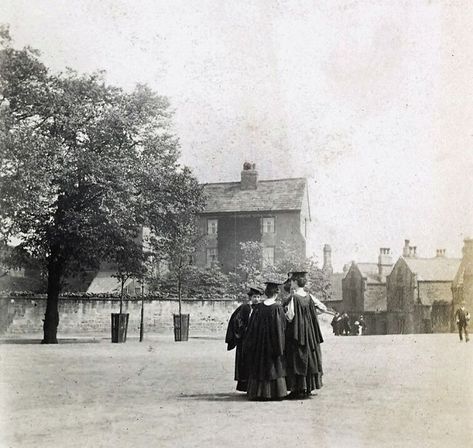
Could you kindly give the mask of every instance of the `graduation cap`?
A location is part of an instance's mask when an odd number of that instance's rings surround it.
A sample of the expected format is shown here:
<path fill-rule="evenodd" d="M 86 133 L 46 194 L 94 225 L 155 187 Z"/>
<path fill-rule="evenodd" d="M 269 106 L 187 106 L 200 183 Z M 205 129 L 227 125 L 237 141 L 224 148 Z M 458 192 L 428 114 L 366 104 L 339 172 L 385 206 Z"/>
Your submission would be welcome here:
<path fill-rule="evenodd" d="M 250 295 L 256 295 L 254 294 L 263 295 L 264 293 L 264 289 L 254 284 L 251 284 L 247 286 L 249 289 L 247 294 Z"/>
<path fill-rule="evenodd" d="M 285 281 L 281 280 L 281 278 L 280 277 L 273 276 L 266 278 L 267 279 L 263 282 L 267 285 L 277 285 L 277 286 L 281 285 L 285 283 Z"/>
<path fill-rule="evenodd" d="M 306 271 L 293 271 L 287 274 L 291 276 L 290 277 L 291 279 L 296 278 L 302 278 L 306 276 L 308 272 Z"/>

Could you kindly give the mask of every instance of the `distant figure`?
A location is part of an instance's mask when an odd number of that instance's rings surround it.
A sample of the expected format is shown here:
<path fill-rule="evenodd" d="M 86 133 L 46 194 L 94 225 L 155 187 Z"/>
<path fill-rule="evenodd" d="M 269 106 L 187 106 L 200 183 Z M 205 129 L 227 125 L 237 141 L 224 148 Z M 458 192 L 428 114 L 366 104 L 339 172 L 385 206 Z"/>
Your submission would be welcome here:
<path fill-rule="evenodd" d="M 465 342 L 469 342 L 469 337 L 467 329 L 468 323 L 470 319 L 470 314 L 465 308 L 465 302 L 462 302 L 460 308 L 457 309 L 455 315 L 456 321 L 458 328 L 460 341 L 464 340 L 463 339 L 462 333 L 466 334 L 465 335 Z"/>
<path fill-rule="evenodd" d="M 236 347 L 235 360 L 235 371 L 234 378 L 237 383 L 236 390 L 244 392 L 247 392 L 248 367 L 243 354 L 243 343 L 251 315 L 260 297 L 263 293 L 262 289 L 255 285 L 251 285 L 247 294 L 249 302 L 241 305 L 234 311 L 229 320 L 225 341 L 227 345 L 227 350 L 231 350 Z"/>
<path fill-rule="evenodd" d="M 351 327 L 350 329 L 349 317 L 347 313 L 343 312 L 340 319 L 339 326 L 339 330 L 341 335 L 350 335 Z"/>
<path fill-rule="evenodd" d="M 361 328 L 360 324 L 358 320 L 355 320 L 354 324 L 353 322 L 352 332 L 353 330 L 353 335 L 359 336 L 360 334 Z"/>
<path fill-rule="evenodd" d="M 333 330 L 333 334 L 337 336 L 340 334 L 340 330 L 339 329 L 341 317 L 340 313 L 336 312 L 331 322 L 331 325 Z"/>
<path fill-rule="evenodd" d="M 281 283 L 275 279 L 266 281 L 264 300 L 257 304 L 251 317 L 243 346 L 243 353 L 248 366 L 248 380 L 247 391 L 249 400 L 281 400 L 287 395 L 285 357 L 284 359 L 285 341 L 284 335 L 286 324 L 286 319 L 282 305 L 276 301 Z"/>
<path fill-rule="evenodd" d="M 366 334 L 366 328 L 367 326 L 363 315 L 360 315 L 359 321 L 358 319 L 359 325 L 358 334 L 361 335 Z"/>

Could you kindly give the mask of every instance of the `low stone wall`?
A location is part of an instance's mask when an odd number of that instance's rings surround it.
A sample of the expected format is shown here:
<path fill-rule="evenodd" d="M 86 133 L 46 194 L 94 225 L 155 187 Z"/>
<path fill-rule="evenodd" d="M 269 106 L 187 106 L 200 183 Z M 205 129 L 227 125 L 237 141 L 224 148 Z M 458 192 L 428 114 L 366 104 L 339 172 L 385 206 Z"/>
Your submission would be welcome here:
<path fill-rule="evenodd" d="M 119 312 L 119 300 L 115 298 L 62 298 L 59 303 L 59 315 L 60 319 L 58 334 L 110 334 L 111 328 L 111 313 Z M 46 297 L 0 297 L 0 334 L 5 336 L 12 335 L 42 333 L 42 329 L 46 303 Z M 239 304 L 232 300 L 214 300 L 210 301 L 182 300 L 182 312 L 190 314 L 190 336 L 199 335 L 224 334 L 230 315 Z M 173 333 L 173 314 L 178 312 L 178 301 L 174 299 L 144 300 L 144 326 L 145 332 L 154 333 Z M 123 312 L 129 313 L 128 336 L 138 335 L 139 331 L 141 311 L 141 301 L 130 300 L 124 302 Z"/>

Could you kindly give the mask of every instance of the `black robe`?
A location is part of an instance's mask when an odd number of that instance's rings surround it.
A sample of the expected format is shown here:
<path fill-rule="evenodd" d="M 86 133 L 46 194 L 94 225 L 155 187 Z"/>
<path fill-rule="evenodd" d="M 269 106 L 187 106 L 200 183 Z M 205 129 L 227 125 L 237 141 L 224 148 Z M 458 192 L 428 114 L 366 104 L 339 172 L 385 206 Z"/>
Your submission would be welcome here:
<path fill-rule="evenodd" d="M 248 398 L 253 399 L 282 399 L 287 393 L 285 378 L 286 373 L 284 353 L 285 347 L 285 339 L 284 335 L 286 320 L 282 306 L 277 303 L 270 305 L 259 303 L 255 308 L 251 317 L 244 343 L 243 351 L 248 367 Z"/>
<path fill-rule="evenodd" d="M 227 345 L 227 351 L 236 348 L 235 359 L 235 371 L 234 378 L 237 383 L 236 390 L 247 392 L 248 369 L 243 354 L 243 341 L 245 337 L 251 312 L 251 305 L 247 304 L 242 304 L 234 311 L 229 320 L 225 341 Z"/>
<path fill-rule="evenodd" d="M 322 388 L 322 358 L 320 345 L 323 341 L 322 335 L 318 321 L 316 307 L 309 294 L 305 297 L 293 294 L 294 310 L 294 316 L 293 321 L 287 324 L 286 335 L 286 339 L 287 385 L 288 389 L 296 393 L 303 393 L 310 394 L 311 390 Z"/>

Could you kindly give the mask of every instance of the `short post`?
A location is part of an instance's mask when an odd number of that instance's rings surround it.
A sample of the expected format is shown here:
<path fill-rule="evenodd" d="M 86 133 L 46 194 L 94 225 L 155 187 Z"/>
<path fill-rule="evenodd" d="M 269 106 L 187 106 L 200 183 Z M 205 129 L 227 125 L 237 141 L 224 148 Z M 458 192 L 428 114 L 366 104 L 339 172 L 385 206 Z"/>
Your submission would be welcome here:
<path fill-rule="evenodd" d="M 144 330 L 144 280 L 143 278 L 142 285 L 142 292 L 141 311 L 140 330 L 140 342 L 144 341 L 143 340 Z"/>

